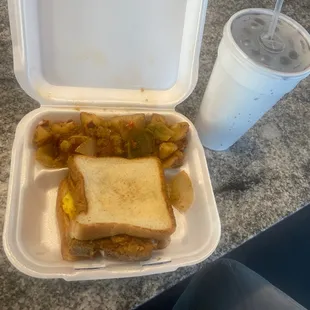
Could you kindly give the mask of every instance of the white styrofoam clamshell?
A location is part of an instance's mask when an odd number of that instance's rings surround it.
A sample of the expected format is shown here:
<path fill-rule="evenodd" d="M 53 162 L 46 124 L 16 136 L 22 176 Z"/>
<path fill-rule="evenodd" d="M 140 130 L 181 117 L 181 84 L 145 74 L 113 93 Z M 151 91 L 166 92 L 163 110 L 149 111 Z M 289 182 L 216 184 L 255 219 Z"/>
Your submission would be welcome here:
<path fill-rule="evenodd" d="M 207 4 L 207 0 L 132 0 L 128 1 L 118 0 L 55 0 L 51 1 L 29 0 L 8 0 L 13 49 L 15 76 L 24 90 L 43 105 L 77 104 L 86 103 L 90 105 L 107 104 L 115 106 L 159 106 L 163 108 L 172 108 L 183 100 L 192 92 L 198 77 L 198 62 Z M 141 93 L 141 89 L 148 90 Z"/>
<path fill-rule="evenodd" d="M 193 124 L 184 116 L 173 111 L 159 111 L 171 122 L 187 121 L 190 125 L 189 142 L 186 153 L 186 160 L 181 169 L 185 170 L 189 175 L 193 183 L 195 198 L 193 206 L 184 215 L 175 210 L 177 229 L 172 236 L 171 244 L 165 250 L 155 251 L 151 261 L 140 263 L 126 263 L 109 261 L 102 258 L 95 261 L 75 262 L 67 262 L 62 259 L 60 252 L 60 240 L 56 218 L 55 209 L 57 190 L 60 181 L 67 174 L 67 169 L 46 169 L 35 161 L 35 151 L 32 141 L 34 130 L 39 121 L 43 119 L 58 120 L 79 119 L 79 112 L 71 108 L 66 108 L 57 110 L 53 108 L 40 108 L 28 114 L 18 125 L 12 153 L 12 162 L 3 242 L 5 251 L 12 264 L 22 272 L 35 277 L 50 278 L 63 278 L 67 280 L 78 280 L 112 278 L 139 276 L 176 270 L 180 267 L 195 264 L 205 259 L 215 250 L 220 238 L 220 225 L 219 218 L 208 171 L 204 152 Z M 125 110 L 114 110 L 93 109 L 87 110 L 102 116 L 108 116 L 128 114 Z M 174 174 L 178 171 L 174 169 L 167 174 Z M 147 114 L 154 112 L 141 110 Z M 133 110 L 129 113 L 141 112 Z"/>
<path fill-rule="evenodd" d="M 13 47 L 15 74 L 22 88 L 43 106 L 24 117 L 18 125 L 13 146 L 7 208 L 3 236 L 4 249 L 11 263 L 22 272 L 31 276 L 43 278 L 63 278 L 67 280 L 80 280 L 131 277 L 172 271 L 182 266 L 195 264 L 207 258 L 215 249 L 220 239 L 220 223 L 203 149 L 194 126 L 186 117 L 174 111 L 174 107 L 191 93 L 197 80 L 199 53 L 207 1 L 201 0 L 132 0 L 128 1 L 114 0 L 55 0 L 51 1 L 29 0 L 8 0 Z M 182 167 L 189 175 L 193 183 L 196 198 L 192 207 L 185 215 L 175 211 L 177 230 L 173 235 L 171 244 L 165 250 L 155 251 L 152 259 L 146 262 L 138 263 L 113 262 L 103 257 L 93 261 L 67 262 L 62 259 L 60 252 L 60 241 L 55 214 L 57 188 L 61 179 L 66 175 L 67 169 L 46 169 L 35 161 L 35 151 L 32 140 L 36 125 L 43 119 L 58 121 L 79 118 L 79 109 L 104 116 L 111 116 L 141 112 L 148 114 L 156 112 L 165 115 L 170 122 L 186 121 L 190 123 L 189 144 L 186 151 L 186 161 Z M 178 171 L 167 171 L 168 176 Z"/>

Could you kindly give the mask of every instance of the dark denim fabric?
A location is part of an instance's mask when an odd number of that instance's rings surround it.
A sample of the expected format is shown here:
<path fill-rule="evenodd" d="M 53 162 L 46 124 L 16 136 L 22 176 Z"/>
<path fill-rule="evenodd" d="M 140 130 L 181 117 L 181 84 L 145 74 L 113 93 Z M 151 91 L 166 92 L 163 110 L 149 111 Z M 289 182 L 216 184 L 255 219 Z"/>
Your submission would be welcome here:
<path fill-rule="evenodd" d="M 279 310 L 285 310 L 306 309 L 295 301 L 256 273 L 240 263 L 230 259 L 220 259 L 206 267 L 195 275 L 173 308 L 173 310 Z"/>

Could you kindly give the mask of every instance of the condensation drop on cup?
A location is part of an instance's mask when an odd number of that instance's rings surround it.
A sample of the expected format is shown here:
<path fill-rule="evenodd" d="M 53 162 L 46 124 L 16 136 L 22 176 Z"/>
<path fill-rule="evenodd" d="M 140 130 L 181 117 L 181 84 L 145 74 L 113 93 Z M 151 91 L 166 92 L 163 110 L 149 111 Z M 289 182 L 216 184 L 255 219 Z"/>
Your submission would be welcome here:
<path fill-rule="evenodd" d="M 245 46 L 249 46 L 251 41 L 247 39 L 243 41 L 243 43 Z"/>

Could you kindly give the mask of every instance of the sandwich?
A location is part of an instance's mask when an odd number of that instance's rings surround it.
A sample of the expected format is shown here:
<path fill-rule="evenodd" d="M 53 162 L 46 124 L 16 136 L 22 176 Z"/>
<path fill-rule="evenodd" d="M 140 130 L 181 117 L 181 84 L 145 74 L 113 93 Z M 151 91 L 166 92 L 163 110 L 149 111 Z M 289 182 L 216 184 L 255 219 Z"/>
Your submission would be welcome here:
<path fill-rule="evenodd" d="M 127 159 L 115 157 L 105 157 L 99 158 L 80 155 L 74 155 L 68 161 L 69 171 L 67 177 L 59 184 L 56 208 L 57 219 L 61 238 L 61 252 L 64 260 L 72 261 L 91 258 L 101 254 L 109 258 L 128 261 L 146 260 L 151 258 L 153 250 L 163 248 L 168 245 L 168 240 L 175 230 L 176 226 L 174 215 L 166 193 L 166 185 L 162 167 L 160 160 L 154 157 L 134 159 Z"/>

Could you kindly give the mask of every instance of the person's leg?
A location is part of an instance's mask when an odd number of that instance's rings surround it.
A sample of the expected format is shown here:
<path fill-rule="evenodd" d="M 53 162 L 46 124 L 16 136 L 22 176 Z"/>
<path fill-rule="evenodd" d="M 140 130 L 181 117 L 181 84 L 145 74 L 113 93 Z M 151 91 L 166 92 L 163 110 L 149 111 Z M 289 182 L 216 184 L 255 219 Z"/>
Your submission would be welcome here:
<path fill-rule="evenodd" d="M 260 233 L 240 246 L 225 254 L 225 258 L 229 258 L 237 261 L 243 264 L 260 275 L 268 281 L 302 305 L 307 309 L 310 309 L 310 270 L 309 266 L 310 258 L 310 246 L 309 248 L 310 232 L 309 226 L 310 220 L 310 204 L 277 223 L 275 225 Z"/>
<path fill-rule="evenodd" d="M 227 259 L 220 259 L 205 268 L 196 274 L 175 305 L 173 310 L 278 310 L 284 310 L 305 309 L 288 296 L 257 274 L 245 266 L 235 261 Z"/>

